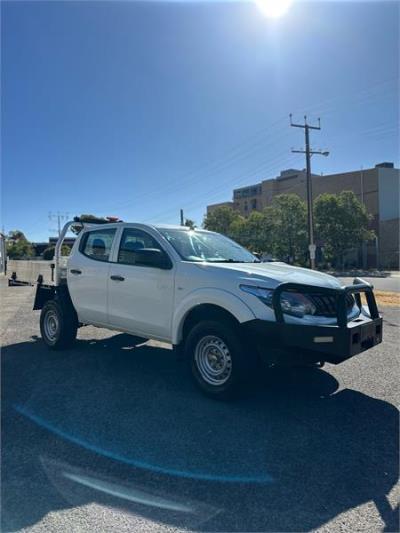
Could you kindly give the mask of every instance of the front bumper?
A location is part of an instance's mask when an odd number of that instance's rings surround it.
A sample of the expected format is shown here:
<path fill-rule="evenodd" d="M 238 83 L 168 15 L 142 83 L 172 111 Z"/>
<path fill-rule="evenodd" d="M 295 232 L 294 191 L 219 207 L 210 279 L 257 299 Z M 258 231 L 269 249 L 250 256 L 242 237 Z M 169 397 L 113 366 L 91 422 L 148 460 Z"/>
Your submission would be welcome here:
<path fill-rule="evenodd" d="M 276 321 L 272 322 L 258 319 L 247 322 L 242 325 L 246 337 L 254 343 L 263 359 L 270 363 L 279 364 L 313 362 L 322 361 L 337 364 L 382 342 L 382 319 L 379 315 L 371 285 L 356 279 L 353 285 L 337 289 L 330 289 L 291 283 L 283 283 L 274 290 L 273 303 Z M 282 311 L 280 301 L 282 292 L 291 290 L 304 293 L 315 292 L 323 292 L 330 295 L 334 294 L 336 298 L 337 325 L 319 326 L 285 323 L 284 315 Z M 361 293 L 365 294 L 369 310 L 369 317 L 362 313 L 356 318 L 348 322 L 345 298 L 348 293 L 353 293 L 361 312 Z"/>

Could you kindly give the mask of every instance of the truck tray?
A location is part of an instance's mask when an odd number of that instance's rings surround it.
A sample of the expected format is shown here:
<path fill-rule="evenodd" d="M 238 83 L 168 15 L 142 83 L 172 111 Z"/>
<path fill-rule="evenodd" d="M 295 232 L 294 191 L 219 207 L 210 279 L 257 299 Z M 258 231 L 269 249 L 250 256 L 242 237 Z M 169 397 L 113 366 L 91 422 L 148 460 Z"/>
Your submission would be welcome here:
<path fill-rule="evenodd" d="M 55 283 L 55 265 L 54 261 L 36 260 L 9 260 L 7 263 L 7 267 L 8 283 L 10 286 L 15 285 L 33 285 L 40 281 L 41 283 L 51 285 Z M 60 257 L 60 277 L 66 279 L 66 266 L 68 257 Z"/>

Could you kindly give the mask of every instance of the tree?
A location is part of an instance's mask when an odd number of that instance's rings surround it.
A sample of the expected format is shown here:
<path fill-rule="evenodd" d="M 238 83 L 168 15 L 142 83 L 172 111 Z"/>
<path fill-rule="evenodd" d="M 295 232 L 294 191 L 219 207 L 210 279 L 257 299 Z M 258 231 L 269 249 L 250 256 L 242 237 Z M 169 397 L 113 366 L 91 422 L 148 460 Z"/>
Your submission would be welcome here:
<path fill-rule="evenodd" d="M 211 212 L 204 217 L 203 226 L 205 229 L 221 233 L 225 235 L 229 235 L 231 225 L 241 217 L 239 213 L 230 207 L 226 206 L 222 206 L 216 208 Z"/>
<path fill-rule="evenodd" d="M 358 199 L 352 191 L 344 191 L 337 195 L 325 193 L 321 195 L 315 200 L 314 209 L 316 233 L 319 240 L 323 241 L 324 253 L 327 260 L 336 263 L 343 264 L 343 258 L 345 253 L 358 247 L 365 241 L 373 239 L 374 235 L 373 231 L 368 230 L 368 223 L 370 218 L 365 207 Z"/>
<path fill-rule="evenodd" d="M 245 247 L 250 247 L 249 240 L 249 236 L 248 232 L 247 219 L 240 215 L 234 219 L 229 228 L 226 234 L 232 239 L 240 244 Z"/>
<path fill-rule="evenodd" d="M 9 232 L 6 238 L 6 250 L 7 256 L 11 259 L 20 259 L 33 256 L 34 252 L 33 248 L 31 244 L 26 238 L 23 232 L 19 230 L 14 230 Z"/>
<path fill-rule="evenodd" d="M 296 194 L 276 196 L 272 204 L 261 212 L 253 210 L 247 219 L 231 208 L 226 206 L 218 207 L 204 218 L 204 228 L 225 234 L 253 252 L 263 253 L 267 252 L 271 254 L 285 259 L 289 256 L 292 261 L 303 262 L 307 248 L 306 215 L 306 209 L 305 204 Z"/>
<path fill-rule="evenodd" d="M 268 252 L 272 253 L 274 238 L 273 234 L 274 228 L 273 220 L 270 215 L 270 211 L 264 210 L 263 212 L 253 211 L 245 221 L 245 238 L 242 244 L 247 247 L 250 251 L 260 253 Z"/>
<path fill-rule="evenodd" d="M 194 228 L 195 230 L 196 226 L 195 222 L 191 219 L 185 219 L 184 225 L 187 227 L 188 227 L 193 230 Z"/>
<path fill-rule="evenodd" d="M 270 227 L 272 247 L 274 254 L 278 257 L 284 259 L 290 258 L 290 262 L 298 262 L 303 263 L 306 257 L 307 245 L 307 212 L 305 202 L 300 199 L 296 194 L 283 194 L 276 196 L 273 200 L 272 205 L 264 209 L 264 215 L 269 221 Z"/>
<path fill-rule="evenodd" d="M 46 260 L 52 260 L 54 259 L 55 251 L 55 246 L 52 245 L 45 249 L 43 253 L 43 259 Z M 70 247 L 64 244 L 61 249 L 61 255 L 63 256 L 67 256 L 69 255 L 71 250 Z"/>

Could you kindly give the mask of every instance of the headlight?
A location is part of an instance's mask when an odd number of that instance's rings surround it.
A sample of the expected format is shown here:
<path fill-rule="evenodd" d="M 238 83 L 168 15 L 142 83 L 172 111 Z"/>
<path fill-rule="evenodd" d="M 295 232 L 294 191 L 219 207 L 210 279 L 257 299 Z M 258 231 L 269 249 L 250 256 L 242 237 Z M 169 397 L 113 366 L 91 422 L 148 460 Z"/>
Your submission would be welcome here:
<path fill-rule="evenodd" d="M 301 318 L 306 315 L 314 315 L 316 311 L 315 305 L 308 299 L 306 295 L 296 292 L 283 292 L 281 295 L 281 306 L 283 313 Z M 249 285 L 240 285 L 240 289 L 257 297 L 265 304 L 272 308 L 272 298 L 273 290 Z"/>
<path fill-rule="evenodd" d="M 314 315 L 316 311 L 315 305 L 308 299 L 306 295 L 301 293 L 295 292 L 283 292 L 281 296 L 281 303 L 282 311 L 287 314 L 295 316 L 300 318 L 306 315 Z"/>
<path fill-rule="evenodd" d="M 272 307 L 272 298 L 273 290 L 249 285 L 240 285 L 240 289 L 246 292 L 258 297 L 264 303 Z"/>

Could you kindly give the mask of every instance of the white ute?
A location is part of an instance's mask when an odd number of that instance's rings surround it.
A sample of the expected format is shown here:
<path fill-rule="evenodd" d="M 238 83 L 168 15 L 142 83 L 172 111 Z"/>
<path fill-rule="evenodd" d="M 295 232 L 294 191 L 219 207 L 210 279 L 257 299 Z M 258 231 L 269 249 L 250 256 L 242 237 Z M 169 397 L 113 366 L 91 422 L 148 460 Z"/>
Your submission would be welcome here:
<path fill-rule="evenodd" d="M 76 337 L 78 326 L 90 325 L 126 332 L 139 337 L 172 343 L 189 361 L 194 379 L 204 392 L 216 398 L 228 398 L 244 382 L 252 378 L 259 358 L 270 364 L 322 364 L 326 361 L 336 364 L 381 342 L 382 338 L 382 325 L 371 286 L 357 279 L 352 286 L 342 287 L 337 279 L 322 273 L 281 263 L 263 263 L 241 246 L 220 234 L 199 229 L 193 230 L 179 226 L 153 225 L 119 222 L 95 224 L 76 219 L 66 224 L 56 247 L 54 283 L 47 283 L 39 276 L 34 307 L 41 310 L 40 325 L 42 338 L 50 349 L 60 349 L 70 346 Z M 60 257 L 61 246 L 68 229 L 79 226 L 79 233 L 67 261 Z M 362 305 L 360 293 L 365 293 L 368 305 Z"/>

